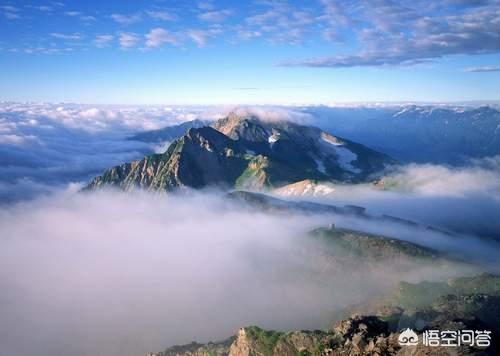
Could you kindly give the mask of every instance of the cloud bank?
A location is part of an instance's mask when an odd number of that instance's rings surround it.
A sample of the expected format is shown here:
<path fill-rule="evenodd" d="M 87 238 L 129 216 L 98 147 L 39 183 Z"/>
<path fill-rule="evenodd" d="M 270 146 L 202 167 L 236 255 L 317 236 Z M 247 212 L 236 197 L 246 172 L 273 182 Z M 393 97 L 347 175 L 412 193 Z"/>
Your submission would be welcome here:
<path fill-rule="evenodd" d="M 232 334 L 241 326 L 255 324 L 268 328 L 281 329 L 326 328 L 340 309 L 386 291 L 402 279 L 412 281 L 468 273 L 472 271 L 418 265 L 402 270 L 388 263 L 365 265 L 362 260 L 339 264 L 327 254 L 325 248 L 306 234 L 311 228 L 330 224 L 332 217 L 290 216 L 248 211 L 206 193 L 180 197 L 106 192 L 91 194 L 64 194 L 14 205 L 0 211 L 0 314 L 0 343 L 5 354 L 38 355 L 141 355 L 173 344 L 222 339 Z"/>
<path fill-rule="evenodd" d="M 30 104 L 0 103 L 0 203 L 30 198 L 38 194 L 46 194 L 58 189 L 65 189 L 69 183 L 85 182 L 111 166 L 141 158 L 145 155 L 153 152 L 156 148 L 147 144 L 127 140 L 128 136 L 139 131 L 155 129 L 197 118 L 206 118 L 205 111 L 212 115 L 211 110 L 202 107 L 184 108 L 156 107 L 100 107 L 71 104 Z"/>
<path fill-rule="evenodd" d="M 438 165 L 425 164 L 421 165 L 413 164 L 399 167 L 392 171 L 388 171 L 381 184 L 354 185 L 338 186 L 332 197 L 321 201 L 339 204 L 354 204 L 363 206 L 373 213 L 381 215 L 386 214 L 412 220 L 424 224 L 448 229 L 460 233 L 479 236 L 500 241 L 500 223 L 497 217 L 500 206 L 500 156 L 471 161 L 469 166 L 455 168 Z"/>

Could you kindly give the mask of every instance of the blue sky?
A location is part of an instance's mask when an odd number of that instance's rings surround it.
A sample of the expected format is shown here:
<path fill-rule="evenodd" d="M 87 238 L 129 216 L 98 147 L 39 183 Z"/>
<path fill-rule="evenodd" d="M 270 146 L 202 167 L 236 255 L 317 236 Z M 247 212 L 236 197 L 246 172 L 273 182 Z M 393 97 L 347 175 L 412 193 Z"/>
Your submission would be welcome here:
<path fill-rule="evenodd" d="M 0 1 L 0 100 L 98 103 L 103 104 L 274 104 L 385 101 L 442 101 L 500 100 L 500 0 L 444 0 L 436 4 L 424 0 L 402 1 L 379 0 L 367 1 L 317 0 L 305 1 L 272 1 L 258 0 L 245 2 L 227 1 L 61 1 Z"/>

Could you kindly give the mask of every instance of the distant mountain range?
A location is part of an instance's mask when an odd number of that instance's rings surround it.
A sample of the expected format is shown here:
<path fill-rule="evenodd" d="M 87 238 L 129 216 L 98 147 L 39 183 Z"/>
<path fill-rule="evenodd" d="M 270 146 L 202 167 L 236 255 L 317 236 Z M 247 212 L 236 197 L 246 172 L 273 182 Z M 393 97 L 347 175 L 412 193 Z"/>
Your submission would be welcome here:
<path fill-rule="evenodd" d="M 154 191 L 168 191 L 183 187 L 198 188 L 214 186 L 243 189 L 259 189 L 277 187 L 306 179 L 325 180 L 341 182 L 363 182 L 395 161 L 386 155 L 349 140 L 329 134 L 315 127 L 302 125 L 285 121 L 265 121 L 255 116 L 232 113 L 225 118 L 217 121 L 210 126 L 197 127 L 204 123 L 196 121 L 188 123 L 182 127 L 168 128 L 153 133 L 143 134 L 139 138 L 157 141 L 173 137 L 181 130 L 189 128 L 187 132 L 173 142 L 164 153 L 147 156 L 139 161 L 123 164 L 110 169 L 89 184 L 88 189 L 93 189 L 105 186 L 113 186 L 128 190 L 139 188 Z"/>
<path fill-rule="evenodd" d="M 310 123 L 324 130 L 349 138 L 367 146 L 387 154 L 403 162 L 461 164 L 472 158 L 478 158 L 500 154 L 500 113 L 497 109 L 487 106 L 476 108 L 456 107 L 424 106 L 409 105 L 396 107 L 370 107 L 348 108 L 319 106 L 301 108 L 303 112 L 311 114 L 312 119 Z"/>

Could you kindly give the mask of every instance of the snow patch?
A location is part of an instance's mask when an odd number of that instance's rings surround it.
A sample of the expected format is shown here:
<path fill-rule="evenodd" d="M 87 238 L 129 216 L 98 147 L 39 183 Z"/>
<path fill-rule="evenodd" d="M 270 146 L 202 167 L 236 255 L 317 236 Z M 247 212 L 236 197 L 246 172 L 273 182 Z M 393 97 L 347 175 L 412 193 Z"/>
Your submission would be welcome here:
<path fill-rule="evenodd" d="M 336 138 L 332 136 L 328 135 L 322 135 L 321 138 L 324 141 L 332 145 L 337 146 L 342 146 L 344 143 Z"/>
<path fill-rule="evenodd" d="M 352 163 L 357 160 L 357 155 L 346 147 L 342 147 L 344 143 L 332 136 L 326 135 L 322 135 L 321 138 L 323 141 L 333 146 L 333 148 L 338 158 L 338 162 L 340 166 L 344 169 L 349 171 L 353 173 L 361 173 L 361 170 L 358 168 L 353 166 Z"/>
<path fill-rule="evenodd" d="M 315 159 L 315 162 L 317 166 L 318 171 L 319 171 L 324 174 L 326 174 L 326 169 L 323 161 L 318 159 Z"/>
<path fill-rule="evenodd" d="M 335 147 L 335 150 L 338 156 L 338 162 L 341 167 L 346 170 L 350 171 L 354 173 L 361 173 L 361 170 L 358 168 L 353 166 L 352 163 L 353 162 L 357 160 L 357 155 L 348 149 L 344 147 Z"/>
<path fill-rule="evenodd" d="M 278 141 L 280 137 L 279 138 L 279 134 L 275 134 L 276 133 L 272 134 L 272 135 L 268 137 L 268 141 L 270 145 L 271 148 L 274 144 L 274 143 Z"/>
<path fill-rule="evenodd" d="M 279 138 L 273 135 L 268 138 L 268 142 L 272 144 L 273 143 L 277 142 Z"/>
<path fill-rule="evenodd" d="M 314 184 L 309 182 L 304 185 L 294 185 L 296 184 L 290 186 L 285 189 L 278 189 L 276 194 L 283 196 L 312 196 L 319 197 L 333 194 L 335 191 L 334 187 L 324 184 Z"/>

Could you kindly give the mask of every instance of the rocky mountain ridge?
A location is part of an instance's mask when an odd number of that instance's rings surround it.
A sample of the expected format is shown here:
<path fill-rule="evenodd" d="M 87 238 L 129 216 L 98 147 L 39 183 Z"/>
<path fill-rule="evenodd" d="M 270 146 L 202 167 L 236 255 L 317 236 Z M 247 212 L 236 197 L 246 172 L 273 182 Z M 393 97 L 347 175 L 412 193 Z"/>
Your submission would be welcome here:
<path fill-rule="evenodd" d="M 174 141 L 164 153 L 147 156 L 141 160 L 114 167 L 92 180 L 87 189 L 95 189 L 107 186 L 117 187 L 126 190 L 140 188 L 151 191 L 169 191 L 181 188 L 199 188 L 215 186 L 226 188 L 262 189 L 279 186 L 307 179 L 315 179 L 345 182 L 357 182 L 364 181 L 387 165 L 395 162 L 389 157 L 358 144 L 326 133 L 317 128 L 304 126 L 289 122 L 267 122 L 256 117 L 232 114 L 216 122 L 210 127 L 190 128 L 185 135 Z"/>

